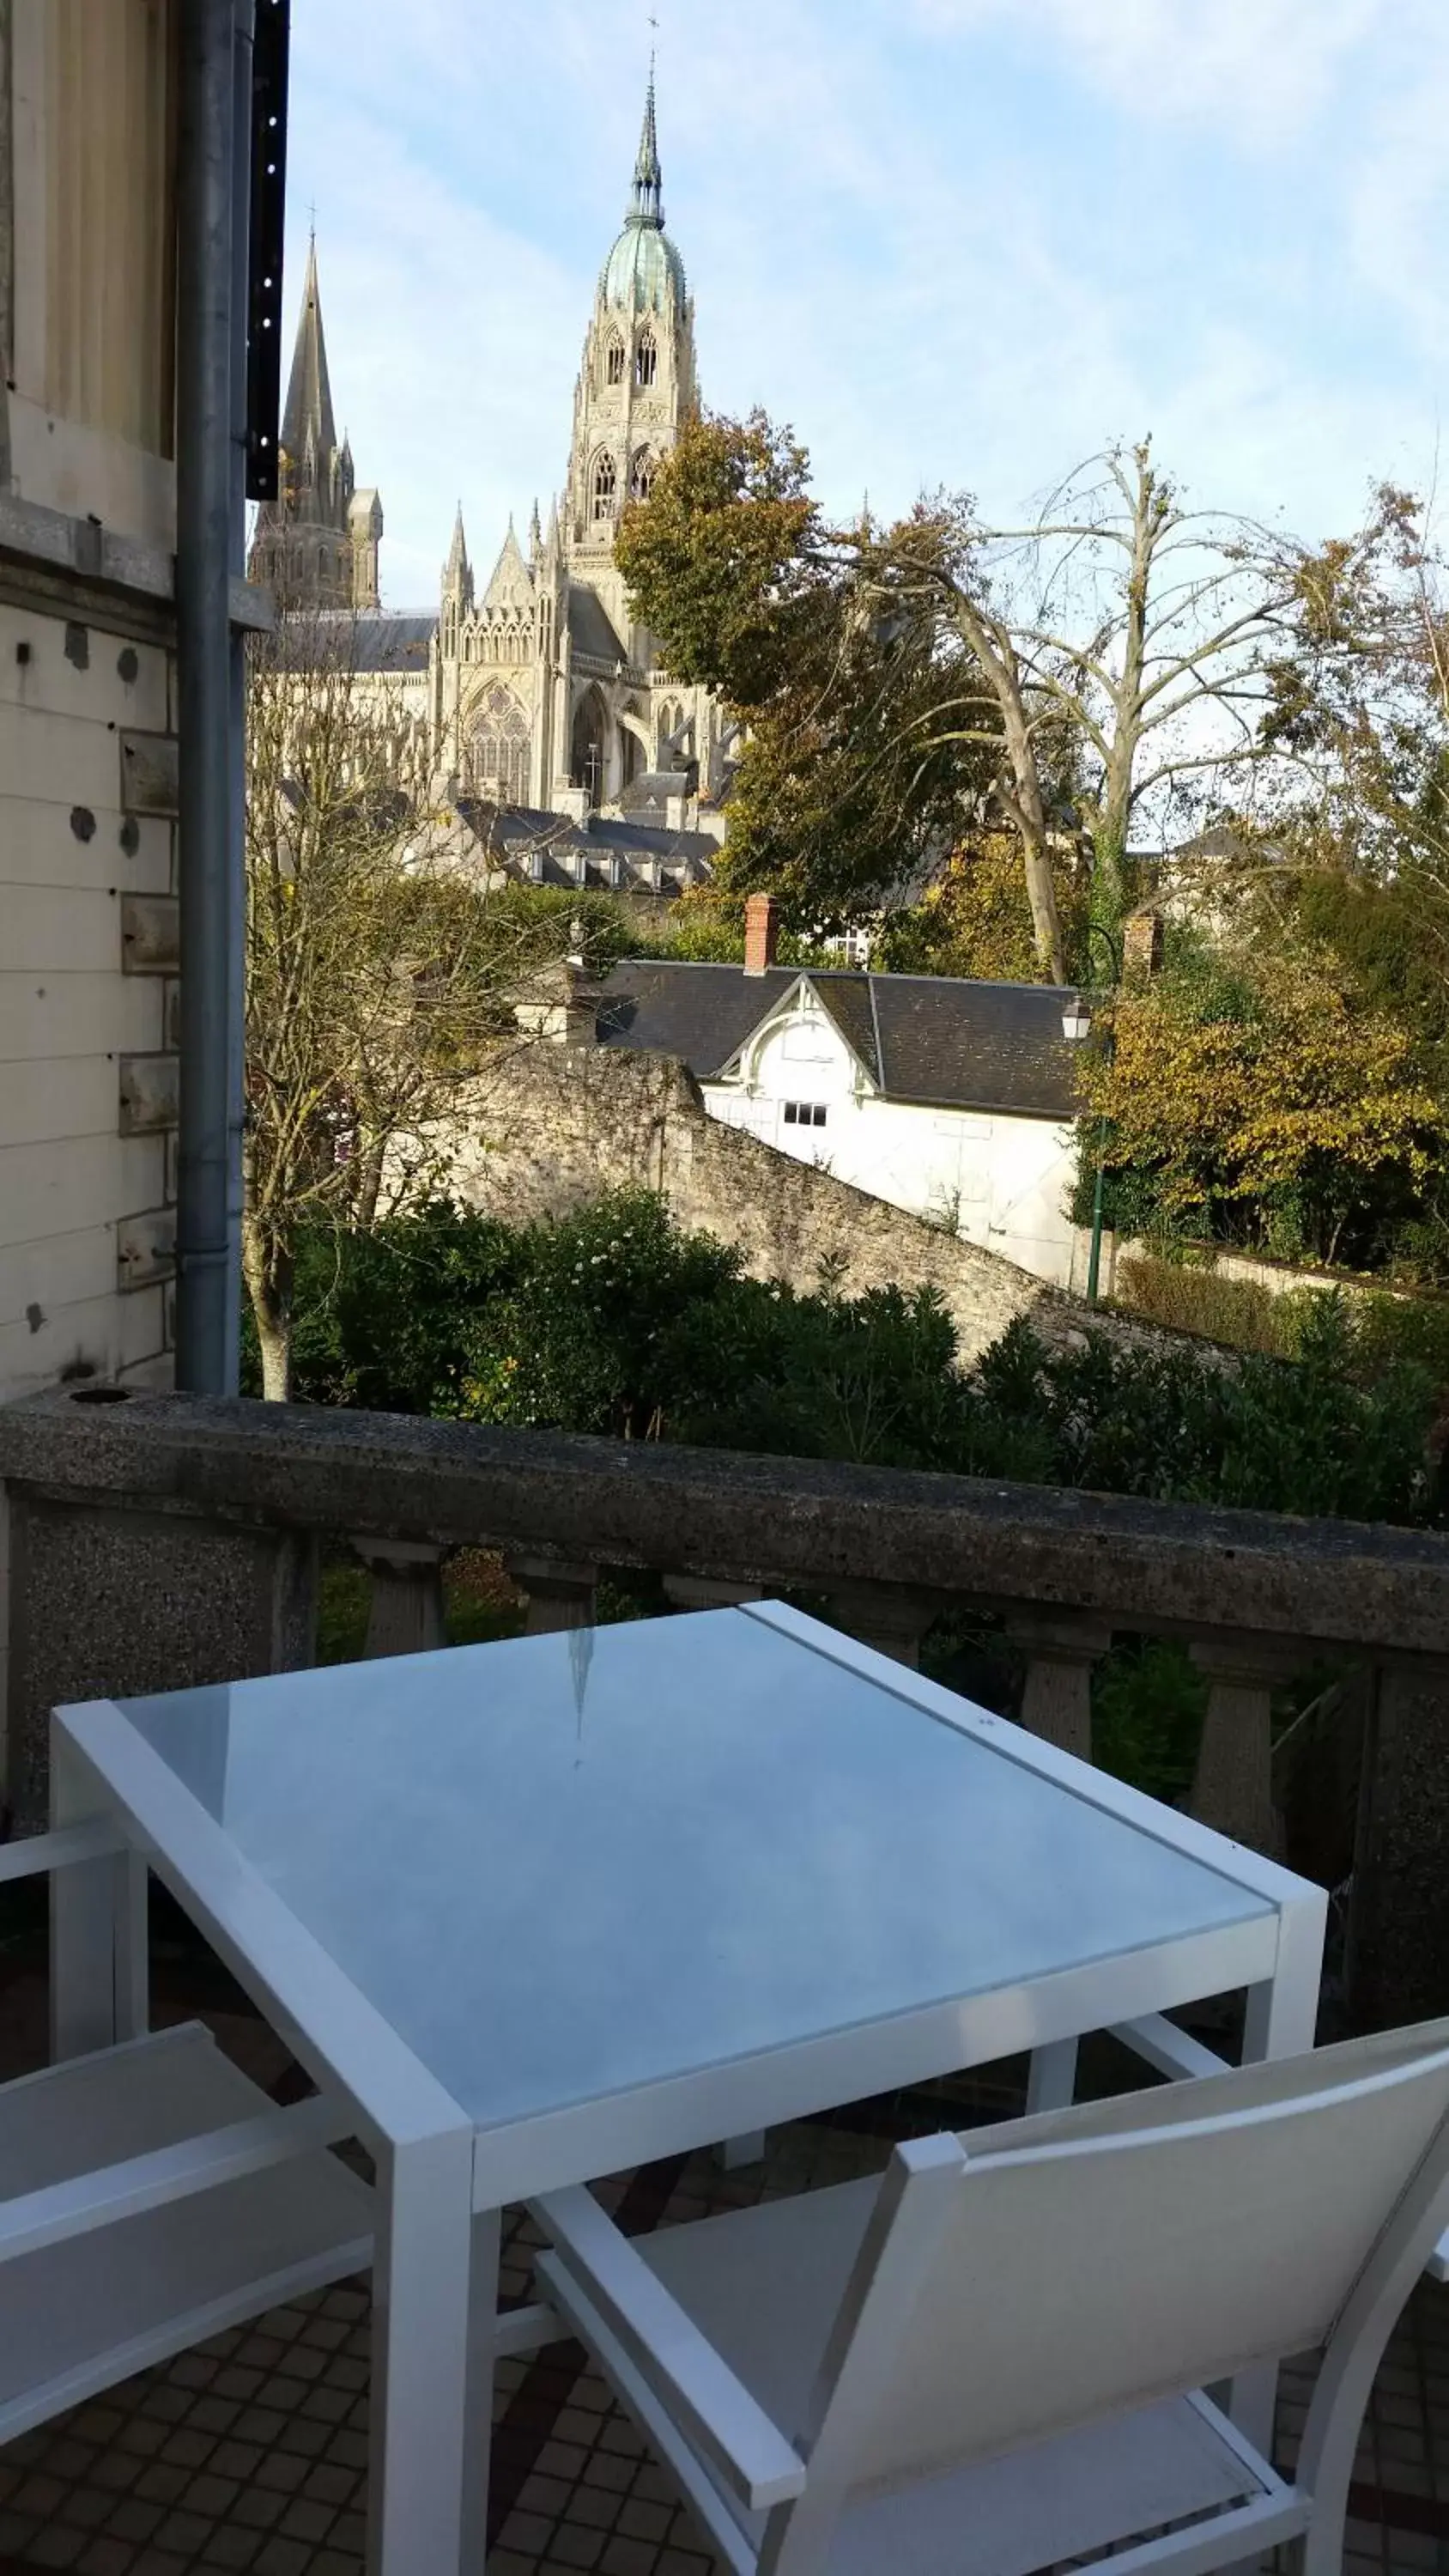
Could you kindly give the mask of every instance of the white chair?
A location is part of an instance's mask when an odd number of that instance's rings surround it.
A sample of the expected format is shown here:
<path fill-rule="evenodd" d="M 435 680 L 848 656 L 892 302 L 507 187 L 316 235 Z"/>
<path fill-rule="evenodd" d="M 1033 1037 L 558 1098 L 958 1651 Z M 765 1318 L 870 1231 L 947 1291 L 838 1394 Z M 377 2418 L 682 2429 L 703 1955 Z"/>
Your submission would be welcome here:
<path fill-rule="evenodd" d="M 625 2240 L 585 2190 L 562 2191 L 534 2205 L 552 2247 L 537 2263 L 545 2294 L 581 2337 L 668 2462 L 736 2576 L 1018 2576 L 1094 2550 L 1116 2571 L 1218 2569 L 1302 2536 L 1307 2576 L 1337 2571 L 1358 2429 L 1385 2339 L 1449 2214 L 1449 2021 L 898 2149 L 886 2176 Z M 1325 2355 L 1292 2483 L 1278 2476 L 1204 2389 L 1313 2347 Z"/>
<path fill-rule="evenodd" d="M 225 2057 L 202 2026 L 193 2023 L 71 2059 L 0 2087 L 0 2443 L 137 2371 L 304 2292 L 371 2267 L 373 2196 L 368 2186 L 327 2150 L 356 2131 L 346 2107 L 318 2096 L 281 2110 Z M 75 1857 L 75 1832 L 6 1848 L 2 1876 L 9 1881 Z"/>

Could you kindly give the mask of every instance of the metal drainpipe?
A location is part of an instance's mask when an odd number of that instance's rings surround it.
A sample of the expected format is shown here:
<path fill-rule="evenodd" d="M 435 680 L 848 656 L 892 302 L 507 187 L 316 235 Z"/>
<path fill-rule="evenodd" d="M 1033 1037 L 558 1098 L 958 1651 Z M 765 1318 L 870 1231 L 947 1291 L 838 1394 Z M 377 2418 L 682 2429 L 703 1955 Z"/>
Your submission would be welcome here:
<path fill-rule="evenodd" d="M 239 20 L 251 21 L 250 0 L 186 0 L 181 10 L 177 310 L 177 628 L 179 767 L 180 1020 L 176 1383 L 190 1392 L 234 1393 L 237 1379 L 239 1211 L 232 1179 L 240 1133 L 240 1052 L 235 1033 L 240 996 L 240 730 L 228 588 L 241 543 L 234 461 L 236 342 L 245 325 L 245 300 L 237 316 L 238 234 L 245 243 L 249 160 L 237 137 Z"/>
<path fill-rule="evenodd" d="M 236 624 L 230 630 L 231 821 L 228 876 L 230 895 L 228 1043 L 227 1239 L 226 1393 L 237 1391 L 242 1299 L 241 1251 L 244 1190 L 246 892 L 245 857 L 247 633 Z M 230 503 L 230 571 L 238 579 L 246 575 L 249 296 L 254 24 L 256 0 L 235 0 L 233 127 L 233 221 Z"/>

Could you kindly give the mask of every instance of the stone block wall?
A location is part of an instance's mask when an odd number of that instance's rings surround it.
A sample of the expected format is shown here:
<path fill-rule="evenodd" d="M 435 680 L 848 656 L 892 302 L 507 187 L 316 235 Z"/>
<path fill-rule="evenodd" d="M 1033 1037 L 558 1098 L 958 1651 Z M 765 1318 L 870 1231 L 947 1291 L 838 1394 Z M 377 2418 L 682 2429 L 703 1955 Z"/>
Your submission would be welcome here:
<path fill-rule="evenodd" d="M 962 1358 L 972 1359 L 996 1340 L 1015 1316 L 1026 1315 L 1048 1340 L 1081 1330 L 1083 1310 L 1023 1269 L 710 1117 L 687 1069 L 668 1058 L 541 1041 L 513 1051 L 476 1090 L 443 1146 L 458 1188 L 472 1203 L 513 1221 L 566 1213 L 612 1187 L 658 1190 L 678 1223 L 736 1246 L 753 1276 L 783 1278 L 799 1291 L 829 1283 L 854 1296 L 883 1285 L 937 1288 L 956 1326 Z"/>

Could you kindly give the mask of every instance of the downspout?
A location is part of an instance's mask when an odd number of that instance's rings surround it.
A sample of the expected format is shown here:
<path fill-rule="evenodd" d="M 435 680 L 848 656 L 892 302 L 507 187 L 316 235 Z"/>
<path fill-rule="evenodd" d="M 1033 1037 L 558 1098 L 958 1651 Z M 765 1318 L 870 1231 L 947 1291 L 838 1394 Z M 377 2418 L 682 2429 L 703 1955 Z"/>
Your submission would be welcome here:
<path fill-rule="evenodd" d="M 242 1291 L 241 1255 L 244 1184 L 246 909 L 245 835 L 248 636 L 241 624 L 229 624 L 230 674 L 231 811 L 228 878 L 230 893 L 228 1029 L 225 1378 L 224 1393 L 236 1394 L 239 1374 Z M 235 15 L 233 117 L 231 408 L 229 568 L 232 580 L 245 580 L 249 398 L 248 352 L 250 291 L 255 0 L 237 0 Z"/>
<path fill-rule="evenodd" d="M 249 82 L 253 0 L 184 0 L 180 15 L 177 289 L 177 625 L 179 769 L 180 1019 L 176 1383 L 185 1391 L 234 1393 L 238 1369 L 240 1229 L 242 846 L 242 710 L 229 604 L 230 577 L 241 568 L 244 514 L 235 425 L 245 425 L 245 272 L 248 153 L 238 131 L 243 70 Z"/>

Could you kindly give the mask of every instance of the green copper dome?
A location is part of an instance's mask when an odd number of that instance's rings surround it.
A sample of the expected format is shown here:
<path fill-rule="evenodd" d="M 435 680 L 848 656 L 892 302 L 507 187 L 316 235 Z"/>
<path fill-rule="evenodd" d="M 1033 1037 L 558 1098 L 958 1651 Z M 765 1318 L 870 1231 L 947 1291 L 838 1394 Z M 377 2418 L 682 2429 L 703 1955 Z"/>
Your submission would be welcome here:
<path fill-rule="evenodd" d="M 685 274 L 679 254 L 664 232 L 661 170 L 657 142 L 653 69 L 652 64 L 643 125 L 624 228 L 607 259 L 601 278 L 601 296 L 610 306 L 630 312 L 664 310 L 671 293 L 680 307 L 686 300 Z"/>
<path fill-rule="evenodd" d="M 661 227 L 631 219 L 617 240 L 603 269 L 601 295 L 610 306 L 627 311 L 664 311 L 671 295 L 682 309 L 686 299 L 685 273 L 679 253 Z"/>

